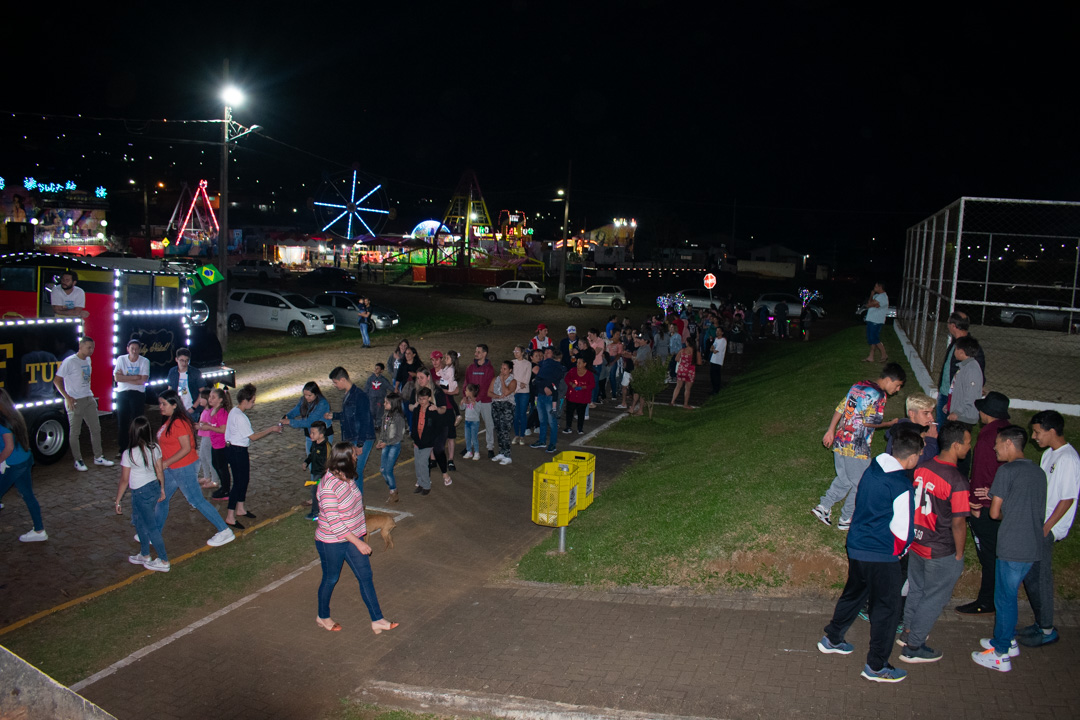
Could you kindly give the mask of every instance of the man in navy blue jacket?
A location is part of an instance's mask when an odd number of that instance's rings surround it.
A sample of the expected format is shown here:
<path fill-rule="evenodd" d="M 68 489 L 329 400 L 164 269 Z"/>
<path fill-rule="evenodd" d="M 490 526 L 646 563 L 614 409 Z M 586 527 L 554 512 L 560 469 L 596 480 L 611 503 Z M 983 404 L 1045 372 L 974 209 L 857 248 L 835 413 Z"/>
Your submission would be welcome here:
<path fill-rule="evenodd" d="M 329 377 L 337 389 L 345 392 L 342 402 L 342 411 L 337 413 L 326 413 L 325 420 L 339 420 L 341 427 L 341 439 L 354 445 L 355 449 L 357 477 L 356 482 L 362 494 L 364 473 L 368 457 L 374 444 L 375 434 L 370 408 L 370 402 L 366 393 L 351 382 L 348 372 L 342 367 L 338 366 L 331 371 Z"/>
<path fill-rule="evenodd" d="M 844 640 L 844 635 L 868 600 L 871 629 L 870 645 L 862 676 L 875 682 L 900 682 L 906 677 L 906 672 L 891 666 L 888 661 L 900 615 L 902 576 L 899 560 L 913 540 L 913 484 L 911 472 L 918 464 L 924 443 L 919 434 L 911 429 L 898 426 L 893 433 L 892 454 L 884 453 L 876 457 L 862 476 L 847 543 L 849 569 L 847 582 L 835 608 L 833 617 L 817 647 L 823 653 L 850 654 L 855 648 Z"/>

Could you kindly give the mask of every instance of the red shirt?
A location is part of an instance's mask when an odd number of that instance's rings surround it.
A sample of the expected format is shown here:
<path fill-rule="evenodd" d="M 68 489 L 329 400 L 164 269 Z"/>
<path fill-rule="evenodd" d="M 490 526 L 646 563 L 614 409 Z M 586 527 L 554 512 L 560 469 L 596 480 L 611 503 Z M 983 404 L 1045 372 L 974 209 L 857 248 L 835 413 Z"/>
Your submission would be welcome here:
<path fill-rule="evenodd" d="M 175 419 L 170 427 L 167 421 L 162 426 L 157 435 L 159 445 L 161 446 L 162 458 L 166 461 L 181 451 L 180 437 L 187 435 L 190 441 L 189 452 L 179 460 L 171 462 L 166 469 L 175 469 L 185 467 L 199 461 L 196 441 L 194 435 L 192 426 L 179 419 Z M 182 408 L 177 407 L 175 412 L 185 412 Z"/>
<path fill-rule="evenodd" d="M 971 480 L 970 484 L 971 500 L 979 507 L 989 507 L 989 501 L 982 501 L 976 497 L 975 490 L 981 488 L 990 488 L 998 468 L 1003 464 L 997 460 L 994 449 L 997 433 L 1003 428 L 1010 424 L 1009 420 L 997 419 L 987 424 L 979 431 L 973 451 Z"/>
<path fill-rule="evenodd" d="M 956 546 L 952 531 L 952 518 L 970 516 L 968 480 L 958 470 L 955 464 L 945 462 L 936 457 L 919 463 L 914 473 L 915 498 L 914 503 L 914 539 L 911 546 L 912 551 L 926 559 L 934 559 L 956 554 Z"/>
<path fill-rule="evenodd" d="M 573 402 L 581 404 L 587 404 L 591 402 L 593 389 L 595 385 L 595 376 L 593 372 L 586 370 L 584 375 L 580 375 L 576 367 L 567 374 L 564 379 L 567 386 L 567 393 L 566 398 L 569 402 Z"/>

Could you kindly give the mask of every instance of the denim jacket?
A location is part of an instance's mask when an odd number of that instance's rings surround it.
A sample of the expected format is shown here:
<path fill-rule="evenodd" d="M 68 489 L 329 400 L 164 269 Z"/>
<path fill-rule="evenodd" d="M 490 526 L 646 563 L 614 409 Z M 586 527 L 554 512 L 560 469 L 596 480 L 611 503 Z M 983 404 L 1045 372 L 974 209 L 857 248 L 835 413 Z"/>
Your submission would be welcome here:
<path fill-rule="evenodd" d="M 305 419 L 300 416 L 304 399 L 299 400 L 294 408 L 285 414 L 285 418 L 289 419 L 291 427 L 303 429 L 305 437 L 310 437 L 308 431 L 312 423 L 316 421 L 325 421 L 325 414 L 331 411 L 328 401 L 324 397 L 320 397 Z M 327 429 L 326 438 L 327 441 L 333 444 L 333 427 Z"/>
<path fill-rule="evenodd" d="M 367 441 L 375 439 L 375 433 L 370 411 L 370 405 L 368 397 L 359 387 L 353 384 L 342 400 L 342 411 L 333 413 L 333 420 L 340 422 L 341 428 L 341 440 L 359 445 Z"/>

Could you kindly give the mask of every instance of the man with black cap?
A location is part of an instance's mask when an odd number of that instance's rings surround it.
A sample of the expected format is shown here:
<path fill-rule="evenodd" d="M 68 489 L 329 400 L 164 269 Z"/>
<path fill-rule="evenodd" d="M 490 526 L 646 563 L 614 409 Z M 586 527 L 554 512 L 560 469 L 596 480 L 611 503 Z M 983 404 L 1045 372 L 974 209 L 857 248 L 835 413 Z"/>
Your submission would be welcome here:
<path fill-rule="evenodd" d="M 978 558 L 982 567 L 982 578 L 978 595 L 975 601 L 958 606 L 955 611 L 962 614 L 982 615 L 994 613 L 995 567 L 997 556 L 997 537 L 1000 521 L 991 518 L 989 512 L 990 502 L 988 494 L 997 470 L 1003 463 L 998 461 L 993 447 L 999 430 L 1009 425 L 1009 398 L 1000 392 L 990 392 L 983 398 L 975 401 L 975 406 L 979 413 L 982 428 L 979 432 L 973 454 L 971 483 L 971 514 L 968 521 L 975 542 Z"/>

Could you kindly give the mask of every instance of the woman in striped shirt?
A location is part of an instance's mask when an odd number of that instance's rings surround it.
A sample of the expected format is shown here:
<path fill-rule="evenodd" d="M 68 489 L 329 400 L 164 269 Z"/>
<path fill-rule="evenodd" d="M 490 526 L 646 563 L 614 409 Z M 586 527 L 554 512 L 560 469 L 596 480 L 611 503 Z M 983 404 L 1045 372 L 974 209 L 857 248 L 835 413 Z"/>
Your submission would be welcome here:
<path fill-rule="evenodd" d="M 369 557 L 373 549 L 365 542 L 366 525 L 362 495 L 355 482 L 356 468 L 353 444 L 340 442 L 333 446 L 326 465 L 326 472 L 318 486 L 317 499 L 320 511 L 315 536 L 323 574 L 318 593 L 318 609 L 317 624 L 329 631 L 341 631 L 341 626 L 330 618 L 329 606 L 330 598 L 340 576 L 343 564 L 347 562 L 359 582 L 360 592 L 372 620 L 371 626 L 376 635 L 399 626 L 383 617 L 374 588 Z"/>

